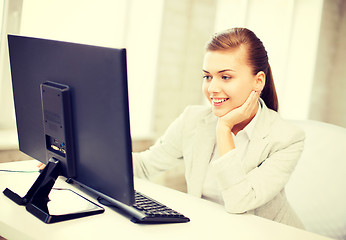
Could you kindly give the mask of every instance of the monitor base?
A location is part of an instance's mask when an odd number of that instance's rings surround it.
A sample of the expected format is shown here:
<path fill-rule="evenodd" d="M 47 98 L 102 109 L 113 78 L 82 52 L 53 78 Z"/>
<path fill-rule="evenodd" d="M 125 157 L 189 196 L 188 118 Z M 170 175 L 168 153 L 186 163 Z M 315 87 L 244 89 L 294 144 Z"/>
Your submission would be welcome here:
<path fill-rule="evenodd" d="M 3 192 L 6 196 L 19 205 L 26 206 L 27 211 L 31 213 L 45 223 L 52 223 L 69 220 L 102 213 L 104 212 L 104 208 L 92 202 L 71 190 L 67 189 L 59 189 L 53 188 L 54 184 L 60 173 L 60 162 L 54 158 L 51 158 L 46 166 L 27 193 L 24 197 L 21 197 L 16 193 L 7 188 Z"/>

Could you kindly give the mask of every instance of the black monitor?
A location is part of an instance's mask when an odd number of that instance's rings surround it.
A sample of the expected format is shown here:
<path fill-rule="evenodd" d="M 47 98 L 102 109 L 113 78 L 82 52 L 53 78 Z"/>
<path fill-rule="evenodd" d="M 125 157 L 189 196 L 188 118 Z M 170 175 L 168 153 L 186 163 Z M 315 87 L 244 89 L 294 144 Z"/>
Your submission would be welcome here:
<path fill-rule="evenodd" d="M 3 193 L 19 204 L 25 205 L 28 210 L 45 222 L 54 222 L 94 214 L 101 213 L 105 210 L 96 204 L 91 204 L 88 210 L 61 216 L 53 216 L 47 208 L 48 198 L 56 178 L 60 175 L 64 176 L 108 199 L 114 199 L 130 206 L 134 203 L 134 194 L 132 160 L 132 152 L 129 117 L 126 57 L 126 50 L 101 47 L 29 37 L 9 35 L 8 39 L 12 80 L 18 136 L 20 150 L 45 164 L 45 168 L 25 197 L 21 197 L 7 188 Z"/>

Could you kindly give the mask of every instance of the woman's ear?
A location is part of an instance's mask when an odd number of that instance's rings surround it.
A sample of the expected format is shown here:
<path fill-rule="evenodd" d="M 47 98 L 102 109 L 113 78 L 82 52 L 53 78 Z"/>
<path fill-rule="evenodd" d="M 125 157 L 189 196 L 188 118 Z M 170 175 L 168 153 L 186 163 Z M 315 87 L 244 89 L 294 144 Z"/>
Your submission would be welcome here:
<path fill-rule="evenodd" d="M 256 74 L 255 79 L 255 85 L 254 90 L 260 92 L 262 91 L 265 85 L 265 81 L 266 77 L 265 73 L 262 71 L 260 71 Z"/>

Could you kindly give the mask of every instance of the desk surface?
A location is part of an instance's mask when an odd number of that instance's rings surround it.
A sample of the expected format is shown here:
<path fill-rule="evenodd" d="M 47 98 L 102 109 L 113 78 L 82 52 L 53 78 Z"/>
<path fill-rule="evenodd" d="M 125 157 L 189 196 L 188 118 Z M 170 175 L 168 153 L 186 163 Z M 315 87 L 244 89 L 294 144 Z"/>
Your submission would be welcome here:
<path fill-rule="evenodd" d="M 220 205 L 198 198 L 139 179 L 135 179 L 136 189 L 149 196 L 184 214 L 192 220 L 188 223 L 149 225 L 141 225 L 133 223 L 125 216 L 107 207 L 103 214 L 52 224 L 45 224 L 26 211 L 25 207 L 17 205 L 5 196 L 2 192 L 7 187 L 24 196 L 38 175 L 38 173 L 18 173 L 0 172 L 0 235 L 8 239 L 82 239 L 115 239 L 119 237 L 133 239 L 137 237 L 144 239 L 195 239 L 212 239 L 220 237 L 230 239 L 263 239 L 267 240 L 276 239 L 300 239 L 309 240 L 330 239 L 325 237 L 248 214 L 228 214 Z M 0 169 L 23 170 L 36 170 L 37 161 L 21 161 L 23 162 L 1 163 Z M 90 199 L 97 201 L 74 186 L 66 183 L 60 176 L 54 187 L 70 188 Z"/>

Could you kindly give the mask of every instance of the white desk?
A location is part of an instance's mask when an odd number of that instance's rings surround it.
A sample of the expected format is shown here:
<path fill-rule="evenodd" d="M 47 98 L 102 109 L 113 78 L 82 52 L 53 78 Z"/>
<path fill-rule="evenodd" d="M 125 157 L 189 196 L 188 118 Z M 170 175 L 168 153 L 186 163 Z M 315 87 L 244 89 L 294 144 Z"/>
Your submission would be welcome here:
<path fill-rule="evenodd" d="M 48 224 L 44 223 L 26 211 L 25 207 L 17 205 L 5 196 L 2 192 L 7 187 L 16 192 L 25 194 L 39 173 L 16 173 L 0 172 L 0 235 L 8 239 L 24 240 L 37 239 L 120 239 L 134 239 L 138 236 L 142 239 L 218 239 L 258 239 L 293 240 L 302 239 L 307 240 L 312 239 L 316 240 L 328 238 L 254 216 L 246 214 L 239 215 L 226 213 L 222 206 L 170 189 L 141 180 L 135 179 L 136 189 L 153 198 L 182 213 L 191 219 L 190 223 L 147 225 L 140 225 L 133 223 L 126 217 L 107 207 L 105 213 L 78 219 L 58 223 Z M 4 163 L 0 164 L 0 169 L 25 170 L 36 169 L 37 161 L 22 161 L 24 162 Z M 54 186 L 70 188 L 92 200 L 96 200 L 89 197 L 74 187 L 66 183 L 63 178 L 59 178 Z"/>

